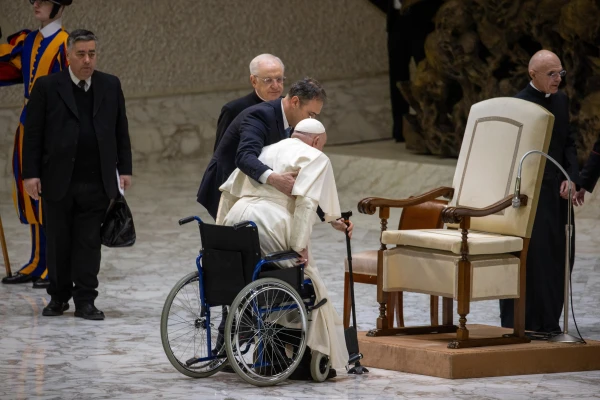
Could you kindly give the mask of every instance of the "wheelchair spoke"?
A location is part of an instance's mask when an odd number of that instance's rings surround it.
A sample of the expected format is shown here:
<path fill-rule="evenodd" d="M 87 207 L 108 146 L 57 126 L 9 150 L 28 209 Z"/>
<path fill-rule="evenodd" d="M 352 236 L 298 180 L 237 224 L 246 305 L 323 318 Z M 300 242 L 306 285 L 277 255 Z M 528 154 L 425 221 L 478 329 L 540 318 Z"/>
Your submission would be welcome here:
<path fill-rule="evenodd" d="M 223 350 L 224 340 L 218 341 L 218 331 L 216 327 L 222 318 L 222 307 L 211 307 L 209 313 L 203 314 L 202 305 L 200 299 L 198 277 L 197 272 L 189 274 L 177 283 L 167 298 L 161 318 L 161 339 L 165 352 L 171 363 L 177 370 L 188 376 L 197 378 L 209 376 L 219 371 L 225 366 L 227 361 L 225 357 L 215 358 L 218 352 Z M 201 359 L 206 360 L 187 365 L 187 361 Z M 208 348 L 208 335 L 210 335 L 211 343 L 211 349 Z"/>
<path fill-rule="evenodd" d="M 240 292 L 232 304 L 226 327 L 226 349 L 232 365 L 238 374 L 249 383 L 264 386 L 275 384 L 287 378 L 298 365 L 304 353 L 306 345 L 307 316 L 303 301 L 295 290 L 285 282 L 272 278 L 265 278 L 251 283 Z"/>

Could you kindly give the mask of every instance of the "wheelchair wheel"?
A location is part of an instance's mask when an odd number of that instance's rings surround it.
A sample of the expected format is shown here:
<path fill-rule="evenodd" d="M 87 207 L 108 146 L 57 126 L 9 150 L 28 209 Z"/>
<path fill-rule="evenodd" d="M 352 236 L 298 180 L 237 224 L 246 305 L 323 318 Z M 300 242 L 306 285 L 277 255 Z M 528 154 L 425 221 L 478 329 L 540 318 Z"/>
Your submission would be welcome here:
<path fill-rule="evenodd" d="M 301 362 L 306 346 L 306 339 L 308 324 L 307 312 L 301 297 L 292 286 L 280 280 L 272 278 L 265 278 L 252 282 L 240 292 L 231 305 L 225 328 L 225 344 L 229 362 L 238 375 L 248 383 L 258 386 L 271 386 L 283 381 L 291 375 Z"/>
<path fill-rule="evenodd" d="M 331 364 L 329 357 L 315 350 L 313 350 L 311 354 L 311 360 L 310 369 L 311 375 L 314 381 L 318 382 L 322 382 L 326 380 L 328 376 Z"/>
<path fill-rule="evenodd" d="M 201 378 L 210 376 L 221 370 L 227 365 L 224 350 L 224 338 L 218 334 L 218 328 L 223 316 L 223 307 L 219 306 L 210 308 L 210 324 L 207 324 L 206 312 L 201 308 L 198 271 L 187 275 L 176 283 L 166 299 L 161 316 L 161 339 L 164 351 L 172 365 L 181 373 L 192 378 Z M 222 357 L 190 364 L 186 363 L 196 359 L 213 356 L 220 353 Z M 212 348 L 209 353 L 207 346 L 208 335 L 210 335 Z"/>

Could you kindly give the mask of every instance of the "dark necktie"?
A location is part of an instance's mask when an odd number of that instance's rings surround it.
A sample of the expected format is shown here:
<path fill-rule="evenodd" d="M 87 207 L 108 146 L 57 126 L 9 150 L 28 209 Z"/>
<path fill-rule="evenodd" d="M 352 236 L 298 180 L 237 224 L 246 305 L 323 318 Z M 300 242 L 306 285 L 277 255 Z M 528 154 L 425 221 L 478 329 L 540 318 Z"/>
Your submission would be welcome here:
<path fill-rule="evenodd" d="M 285 134 L 284 132 L 285 138 L 289 138 L 293 132 L 293 126 L 292 128 L 291 126 L 286 129 L 285 130 Z"/>
<path fill-rule="evenodd" d="M 80 80 L 78 84 L 78 85 L 81 89 L 85 91 L 86 81 L 82 80 Z"/>

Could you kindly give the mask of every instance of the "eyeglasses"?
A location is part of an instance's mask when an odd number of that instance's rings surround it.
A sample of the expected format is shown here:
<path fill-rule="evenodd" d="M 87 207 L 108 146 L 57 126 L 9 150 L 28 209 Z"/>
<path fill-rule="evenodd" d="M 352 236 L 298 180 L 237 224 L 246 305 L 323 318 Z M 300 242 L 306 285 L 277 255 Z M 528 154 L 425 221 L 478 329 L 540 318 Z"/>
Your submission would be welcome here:
<path fill-rule="evenodd" d="M 555 79 L 559 77 L 563 78 L 564 77 L 565 77 L 567 72 L 563 68 L 563 70 L 556 72 L 547 73 L 547 76 L 553 79 Z"/>
<path fill-rule="evenodd" d="M 268 77 L 259 77 L 258 75 L 254 75 L 254 76 L 262 81 L 267 85 L 269 85 L 273 83 L 274 81 L 278 84 L 283 84 L 284 81 L 285 83 L 286 77 L 278 77 L 274 78 Z"/>

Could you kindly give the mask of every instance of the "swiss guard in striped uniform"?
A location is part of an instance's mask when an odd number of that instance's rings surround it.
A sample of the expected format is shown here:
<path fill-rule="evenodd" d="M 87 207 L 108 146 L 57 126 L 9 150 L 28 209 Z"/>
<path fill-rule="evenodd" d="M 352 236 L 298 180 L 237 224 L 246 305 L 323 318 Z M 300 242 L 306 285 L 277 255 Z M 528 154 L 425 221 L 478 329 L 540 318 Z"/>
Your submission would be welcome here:
<path fill-rule="evenodd" d="M 29 224 L 32 244 L 30 260 L 13 276 L 3 278 L 1 283 L 10 284 L 24 283 L 34 281 L 33 288 L 46 288 L 48 284 L 46 262 L 46 240 L 42 225 L 42 202 L 34 200 L 25 192 L 21 175 L 22 147 L 25 121 L 27 114 L 27 102 L 37 78 L 66 69 L 68 65 L 66 54 L 66 42 L 69 34 L 62 27 L 61 18 L 65 7 L 71 4 L 73 0 L 29 0 L 33 7 L 34 16 L 41 24 L 41 28 L 35 31 L 23 30 L 8 37 L 8 44 L 0 44 L 0 86 L 24 83 L 24 103 L 15 137 L 12 163 L 14 179 L 13 198 L 19 219 L 24 224 Z"/>

